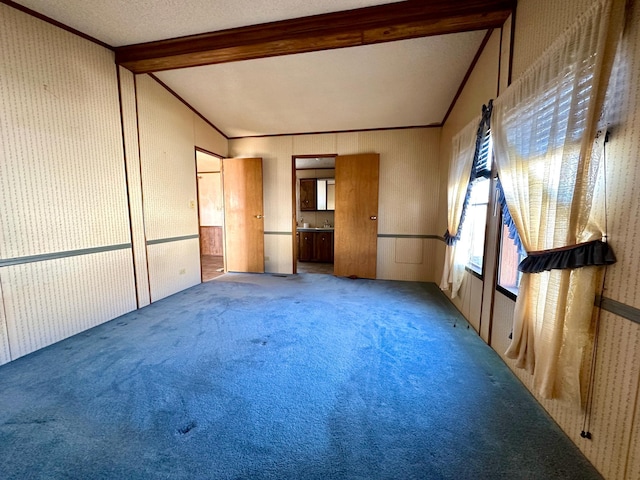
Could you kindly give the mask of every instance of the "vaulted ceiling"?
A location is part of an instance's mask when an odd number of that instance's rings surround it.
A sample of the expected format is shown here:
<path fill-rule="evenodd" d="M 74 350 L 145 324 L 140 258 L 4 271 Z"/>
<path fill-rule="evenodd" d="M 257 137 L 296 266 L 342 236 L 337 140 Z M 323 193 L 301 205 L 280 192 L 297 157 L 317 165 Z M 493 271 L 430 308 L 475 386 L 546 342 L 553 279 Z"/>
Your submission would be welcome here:
<path fill-rule="evenodd" d="M 515 0 L 409 0 L 400 2 L 389 0 L 160 0 L 17 0 L 19 5 L 63 24 L 114 48 L 116 62 L 138 73 L 152 73 L 228 137 L 441 125 L 489 29 L 500 26 L 515 6 Z"/>

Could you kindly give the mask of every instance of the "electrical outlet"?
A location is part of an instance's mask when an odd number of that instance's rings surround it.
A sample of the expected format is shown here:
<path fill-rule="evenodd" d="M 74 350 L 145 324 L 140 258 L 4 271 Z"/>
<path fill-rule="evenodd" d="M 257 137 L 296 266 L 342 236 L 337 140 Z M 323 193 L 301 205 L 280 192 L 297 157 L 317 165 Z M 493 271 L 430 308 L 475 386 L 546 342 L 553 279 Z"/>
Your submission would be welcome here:
<path fill-rule="evenodd" d="M 179 274 L 182 275 L 186 274 L 186 268 L 183 268 L 179 270 Z"/>
<path fill-rule="evenodd" d="M 265 256 L 264 259 L 265 261 L 269 261 L 270 259 L 270 257 L 269 256 Z"/>
<path fill-rule="evenodd" d="M 190 200 L 189 203 L 189 208 L 191 209 L 195 209 L 195 200 Z"/>

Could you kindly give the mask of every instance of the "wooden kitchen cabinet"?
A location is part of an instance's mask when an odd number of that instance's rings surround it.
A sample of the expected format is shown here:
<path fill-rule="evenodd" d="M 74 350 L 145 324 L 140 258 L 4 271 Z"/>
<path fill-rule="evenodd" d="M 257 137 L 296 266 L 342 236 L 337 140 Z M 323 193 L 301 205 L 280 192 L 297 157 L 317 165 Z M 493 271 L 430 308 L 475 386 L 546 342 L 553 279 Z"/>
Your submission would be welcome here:
<path fill-rule="evenodd" d="M 298 261 L 332 263 L 334 258 L 333 251 L 333 232 L 326 232 L 300 231 L 298 234 Z"/>
<path fill-rule="evenodd" d="M 333 232 L 316 232 L 314 242 L 314 258 L 319 262 L 326 262 L 328 263 L 333 262 Z"/>
<path fill-rule="evenodd" d="M 314 248 L 315 232 L 298 232 L 299 237 L 298 260 L 301 261 L 313 261 L 314 253 Z"/>
<path fill-rule="evenodd" d="M 310 179 L 300 179 L 300 210 L 305 211 L 316 210 L 317 206 L 316 202 L 317 196 L 317 183 L 315 178 Z"/>

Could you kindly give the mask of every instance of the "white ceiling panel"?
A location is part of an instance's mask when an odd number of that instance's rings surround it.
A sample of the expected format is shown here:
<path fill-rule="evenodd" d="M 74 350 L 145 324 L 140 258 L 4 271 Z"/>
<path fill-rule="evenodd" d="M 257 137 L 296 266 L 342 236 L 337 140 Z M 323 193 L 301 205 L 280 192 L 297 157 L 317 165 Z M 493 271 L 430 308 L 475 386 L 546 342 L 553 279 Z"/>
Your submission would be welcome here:
<path fill-rule="evenodd" d="M 332 50 L 159 72 L 157 77 L 175 91 L 230 137 L 273 134 L 335 131 L 437 124 L 441 122 L 486 32 L 476 31 L 464 33 L 399 41 L 375 45 Z"/>
<path fill-rule="evenodd" d="M 487 31 L 474 31 L 363 46 L 227 63 L 159 72 L 156 76 L 229 137 L 373 129 L 436 124 L 441 123 Z M 172 0 L 17 0 L 20 4 L 110 45 L 120 46 L 224 29 L 397 2 L 392 0 Z"/>

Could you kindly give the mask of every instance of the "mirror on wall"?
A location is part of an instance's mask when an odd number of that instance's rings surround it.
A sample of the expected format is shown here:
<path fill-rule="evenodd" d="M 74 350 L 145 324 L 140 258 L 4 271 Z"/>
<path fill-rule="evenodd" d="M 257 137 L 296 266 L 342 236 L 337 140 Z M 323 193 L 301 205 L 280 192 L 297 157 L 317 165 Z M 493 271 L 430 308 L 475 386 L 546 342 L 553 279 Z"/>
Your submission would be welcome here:
<path fill-rule="evenodd" d="M 299 212 L 308 211 L 331 211 L 335 210 L 335 157 L 296 157 L 295 162 L 297 185 L 297 196 L 298 200 L 297 205 Z"/>
<path fill-rule="evenodd" d="M 316 205 L 318 210 L 335 210 L 335 178 L 328 178 L 324 179 L 316 179 L 317 201 Z"/>

